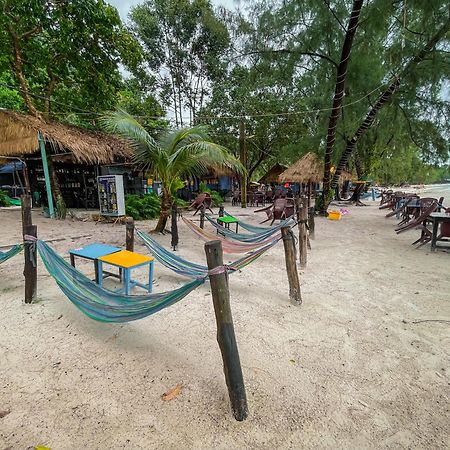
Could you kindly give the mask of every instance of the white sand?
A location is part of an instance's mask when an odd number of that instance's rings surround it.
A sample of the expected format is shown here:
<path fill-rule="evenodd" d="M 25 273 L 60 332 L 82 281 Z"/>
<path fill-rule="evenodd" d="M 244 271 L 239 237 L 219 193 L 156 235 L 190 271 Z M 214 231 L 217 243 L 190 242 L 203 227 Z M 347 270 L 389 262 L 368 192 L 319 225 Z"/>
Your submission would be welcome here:
<path fill-rule="evenodd" d="M 245 422 L 235 422 L 230 411 L 221 358 L 215 335 L 215 320 L 208 285 L 204 285 L 181 302 L 147 319 L 121 325 L 97 323 L 84 316 L 64 297 L 39 261 L 39 304 L 23 305 L 23 256 L 17 256 L 0 267 L 0 411 L 11 411 L 0 420 L 0 448 L 23 449 L 40 444 L 54 449 L 227 449 L 322 448 L 345 449 L 380 448 L 450 448 L 450 394 L 450 253 L 442 250 L 430 254 L 429 246 L 416 250 L 410 244 L 417 236 L 417 230 L 396 236 L 393 221 L 370 201 L 367 208 L 350 207 L 350 214 L 337 223 L 318 217 L 307 268 L 301 275 L 303 303 L 299 308 L 289 304 L 282 244 L 230 279 L 233 315 L 251 414 Z M 37 213 L 33 216 L 41 238 L 90 234 L 94 237 L 51 244 L 63 255 L 70 249 L 93 241 L 124 245 L 125 226 L 43 219 Z M 1 245 L 20 241 L 20 211 L 0 211 Z M 180 222 L 180 255 L 197 262 L 204 262 L 203 244 Z M 157 264 L 155 290 L 173 289 L 185 280 Z M 164 403 L 159 396 L 178 383 L 184 384 L 180 396 Z M 257 224 L 252 209 L 227 208 Z M 94 275 L 91 264 L 80 264 L 81 270 Z M 168 247 L 170 235 L 157 238 Z M 427 319 L 448 322 L 412 322 Z M 137 242 L 136 250 L 146 250 Z"/>

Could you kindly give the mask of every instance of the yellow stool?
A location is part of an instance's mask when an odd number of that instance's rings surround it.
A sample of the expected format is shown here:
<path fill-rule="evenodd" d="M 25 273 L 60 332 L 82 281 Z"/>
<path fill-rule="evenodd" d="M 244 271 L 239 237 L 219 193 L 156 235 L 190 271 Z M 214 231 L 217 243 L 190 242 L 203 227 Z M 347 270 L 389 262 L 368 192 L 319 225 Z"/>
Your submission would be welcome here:
<path fill-rule="evenodd" d="M 123 271 L 124 284 L 124 288 L 119 289 L 118 291 L 124 291 L 126 295 L 129 295 L 131 290 L 135 286 L 139 286 L 145 289 L 150 293 L 152 292 L 153 270 L 154 258 L 125 250 L 121 250 L 121 251 L 107 255 L 98 258 L 99 284 L 102 288 L 103 280 L 103 262 L 117 267 Z M 149 280 L 147 285 L 131 279 L 131 270 L 138 267 L 144 266 L 149 264 Z"/>

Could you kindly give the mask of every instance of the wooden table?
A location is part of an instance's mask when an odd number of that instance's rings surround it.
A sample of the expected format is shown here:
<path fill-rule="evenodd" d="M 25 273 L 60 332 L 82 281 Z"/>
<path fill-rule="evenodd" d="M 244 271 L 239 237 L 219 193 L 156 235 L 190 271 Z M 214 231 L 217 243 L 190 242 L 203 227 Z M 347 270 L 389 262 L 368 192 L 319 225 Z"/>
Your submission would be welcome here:
<path fill-rule="evenodd" d="M 71 266 L 75 267 L 75 257 L 78 257 L 90 260 L 94 262 L 95 274 L 95 281 L 99 284 L 98 258 L 107 255 L 117 252 L 121 250 L 120 248 L 107 245 L 103 244 L 94 243 L 83 247 L 71 250 L 69 250 Z M 121 277 L 108 272 L 107 271 L 106 276 L 115 276 L 119 278 Z"/>
<path fill-rule="evenodd" d="M 436 249 L 437 234 L 438 232 L 439 223 L 450 222 L 450 214 L 443 212 L 436 212 L 430 214 L 430 218 L 432 219 L 433 223 L 433 227 L 431 245 L 431 250 L 433 253 Z"/>
<path fill-rule="evenodd" d="M 134 286 L 139 286 L 145 289 L 150 293 L 152 292 L 153 274 L 153 268 L 154 258 L 137 253 L 124 250 L 107 255 L 98 258 L 98 264 L 100 276 L 99 277 L 99 285 L 102 286 L 103 275 L 103 264 L 106 263 L 119 268 L 123 273 L 124 283 L 124 287 L 118 290 L 117 292 L 124 291 L 126 295 L 129 295 L 131 290 Z M 131 279 L 131 270 L 145 265 L 149 265 L 149 278 L 147 285 Z"/>

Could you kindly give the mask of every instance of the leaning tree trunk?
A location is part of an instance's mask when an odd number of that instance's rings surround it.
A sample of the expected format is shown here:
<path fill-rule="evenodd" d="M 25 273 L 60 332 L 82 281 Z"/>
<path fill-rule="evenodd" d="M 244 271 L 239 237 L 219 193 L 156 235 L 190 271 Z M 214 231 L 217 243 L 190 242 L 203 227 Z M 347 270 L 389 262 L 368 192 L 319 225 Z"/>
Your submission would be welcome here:
<path fill-rule="evenodd" d="M 331 165 L 334 146 L 336 138 L 336 133 L 337 123 L 341 113 L 343 100 L 347 68 L 350 57 L 353 41 L 359 21 L 360 14 L 364 0 L 354 0 L 351 15 L 348 24 L 342 49 L 340 61 L 337 71 L 336 78 L 335 90 L 332 109 L 329 120 L 327 135 L 326 148 L 324 162 L 324 171 L 322 201 L 322 212 L 326 210 L 328 193 L 330 188 Z"/>
<path fill-rule="evenodd" d="M 418 64 L 433 50 L 436 45 L 450 29 L 450 16 L 438 31 L 422 49 L 417 55 L 410 60 L 380 97 L 371 109 L 362 123 L 354 135 L 347 143 L 346 148 L 341 157 L 331 183 L 331 188 L 336 187 L 340 176 L 347 164 L 349 158 L 355 150 L 358 142 L 361 137 L 372 125 L 379 110 L 385 105 L 398 89 L 400 85 L 400 77 L 402 77 L 414 66 Z"/>
<path fill-rule="evenodd" d="M 158 232 L 163 233 L 165 229 L 167 222 L 168 218 L 171 214 L 172 200 L 170 193 L 163 188 L 163 191 L 161 201 L 161 209 L 159 218 L 156 226 L 153 232 L 157 233 Z"/>

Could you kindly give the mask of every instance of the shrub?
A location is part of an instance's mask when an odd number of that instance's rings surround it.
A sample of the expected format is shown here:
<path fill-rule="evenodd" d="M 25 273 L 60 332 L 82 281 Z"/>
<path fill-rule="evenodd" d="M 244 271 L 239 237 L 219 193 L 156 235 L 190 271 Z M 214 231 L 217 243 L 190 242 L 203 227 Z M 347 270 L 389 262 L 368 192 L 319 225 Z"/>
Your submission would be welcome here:
<path fill-rule="evenodd" d="M 146 194 L 141 196 L 137 195 L 130 195 L 126 196 L 125 205 L 126 215 L 132 217 L 136 220 L 140 220 L 153 219 L 158 217 L 160 213 L 161 205 L 161 201 L 159 197 L 155 194 Z"/>
<path fill-rule="evenodd" d="M 10 206 L 10 203 L 8 199 L 7 194 L 5 191 L 0 190 L 0 207 L 3 206 Z"/>

